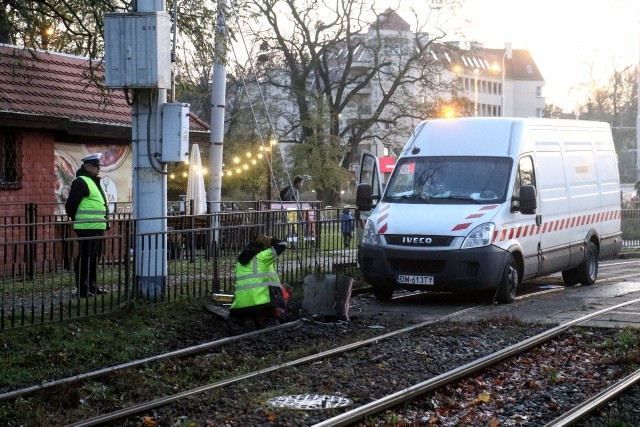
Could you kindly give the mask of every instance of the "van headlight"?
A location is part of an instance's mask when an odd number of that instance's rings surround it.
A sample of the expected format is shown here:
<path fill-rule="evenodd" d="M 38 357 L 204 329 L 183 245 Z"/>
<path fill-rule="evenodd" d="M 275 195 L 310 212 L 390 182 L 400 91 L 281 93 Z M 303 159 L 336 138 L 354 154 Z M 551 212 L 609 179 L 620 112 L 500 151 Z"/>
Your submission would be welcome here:
<path fill-rule="evenodd" d="M 462 249 L 475 248 L 487 246 L 491 244 L 495 228 L 495 224 L 491 223 L 485 223 L 478 226 L 469 233 L 465 239 L 461 247 Z"/>
<path fill-rule="evenodd" d="M 362 243 L 375 246 L 378 245 L 378 239 L 375 230 L 375 226 L 373 220 L 367 219 L 363 232 L 363 236 Z"/>

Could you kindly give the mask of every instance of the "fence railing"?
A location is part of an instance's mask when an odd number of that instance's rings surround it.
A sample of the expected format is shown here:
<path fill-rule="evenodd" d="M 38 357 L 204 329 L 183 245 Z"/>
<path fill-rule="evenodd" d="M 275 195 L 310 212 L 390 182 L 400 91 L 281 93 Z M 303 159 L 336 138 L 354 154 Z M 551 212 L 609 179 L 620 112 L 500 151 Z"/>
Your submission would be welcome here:
<path fill-rule="evenodd" d="M 76 271 L 80 244 L 88 238 L 78 237 L 73 230 L 73 223 L 58 215 L 40 218 L 40 222 L 6 221 L 0 223 L 0 234 L 4 237 L 0 243 L 0 330 L 21 326 L 61 320 L 111 311 L 125 303 L 140 301 L 149 302 L 167 302 L 181 298 L 233 292 L 235 265 L 238 254 L 255 236 L 262 233 L 286 239 L 291 247 L 278 258 L 277 269 L 284 282 L 292 283 L 301 282 L 306 274 L 317 272 L 349 274 L 349 270 L 355 268 L 357 255 L 354 241 L 350 247 L 344 247 L 340 220 L 336 209 L 303 209 L 299 210 L 229 211 L 203 215 L 186 215 L 157 218 L 131 219 L 128 214 L 121 217 L 114 215 L 109 220 L 110 229 L 100 239 L 102 249 L 97 268 L 96 286 L 109 292 L 82 297 L 76 287 Z M 166 227 L 163 231 L 141 232 L 145 227 L 144 221 L 166 221 Z M 148 280 L 157 281 L 157 286 L 149 287 L 144 284 Z"/>
<path fill-rule="evenodd" d="M 278 258 L 277 269 L 284 283 L 300 283 L 307 274 L 316 272 L 350 274 L 355 271 L 357 256 L 356 241 L 346 248 L 343 243 L 342 226 L 339 208 L 283 210 L 226 211 L 203 215 L 179 215 L 162 218 L 132 219 L 128 213 L 114 213 L 109 220 L 110 229 L 100 238 L 102 251 L 97 269 L 97 285 L 109 293 L 82 297 L 76 288 L 76 261 L 82 239 L 75 235 L 72 222 L 60 215 L 44 214 L 30 208 L 25 210 L 28 216 L 0 217 L 0 330 L 21 326 L 61 320 L 111 311 L 126 303 L 145 302 L 167 302 L 186 297 L 198 297 L 220 293 L 232 293 L 235 282 L 234 269 L 237 256 L 253 237 L 262 233 L 289 240 L 290 248 Z M 623 247 L 640 247 L 640 209 L 622 209 Z M 142 232 L 144 221 L 166 221 L 166 227 L 162 231 Z M 157 286 L 146 286 L 145 281 L 157 281 Z"/>

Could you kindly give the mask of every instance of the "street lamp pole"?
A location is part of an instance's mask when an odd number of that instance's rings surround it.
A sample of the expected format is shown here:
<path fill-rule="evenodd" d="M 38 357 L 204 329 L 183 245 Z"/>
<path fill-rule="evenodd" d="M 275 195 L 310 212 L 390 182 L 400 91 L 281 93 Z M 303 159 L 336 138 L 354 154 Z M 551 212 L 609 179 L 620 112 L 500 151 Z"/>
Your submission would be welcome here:
<path fill-rule="evenodd" d="M 474 80 L 474 116 L 477 117 L 478 115 L 478 78 L 480 73 L 480 69 L 475 69 L 474 72 L 475 79 Z"/>
<path fill-rule="evenodd" d="M 505 43 L 505 50 L 503 54 L 502 60 L 501 75 L 502 79 L 501 102 L 501 116 L 504 117 L 505 115 L 505 98 L 506 80 L 505 59 L 512 59 L 512 47 L 511 43 Z"/>

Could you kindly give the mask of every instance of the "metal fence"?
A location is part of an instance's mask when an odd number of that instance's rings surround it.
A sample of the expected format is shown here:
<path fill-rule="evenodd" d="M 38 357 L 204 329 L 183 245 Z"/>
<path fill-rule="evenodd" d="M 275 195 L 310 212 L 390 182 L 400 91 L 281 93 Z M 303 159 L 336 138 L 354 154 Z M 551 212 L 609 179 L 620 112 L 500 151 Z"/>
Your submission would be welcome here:
<path fill-rule="evenodd" d="M 237 255 L 256 234 L 266 234 L 288 239 L 291 247 L 278 258 L 277 269 L 284 283 L 300 283 L 307 274 L 318 272 L 352 275 L 355 271 L 357 256 L 356 241 L 346 248 L 343 243 L 341 209 L 329 208 L 229 211 L 203 215 L 175 215 L 162 218 L 132 219 L 129 213 L 115 211 L 109 220 L 110 228 L 101 239 L 103 248 L 97 271 L 97 284 L 109 292 L 85 298 L 77 293 L 74 266 L 82 238 L 77 237 L 66 217 L 45 208 L 27 205 L 23 215 L 0 215 L 0 330 L 108 312 L 125 304 L 174 301 L 181 298 L 206 296 L 218 293 L 232 294 L 235 281 L 234 270 Z M 640 209 L 622 209 L 623 248 L 640 247 Z M 161 232 L 142 232 L 144 221 L 162 220 L 166 225 Z M 159 289 L 141 286 L 141 281 L 148 277 L 162 277 Z M 259 209 L 272 206 L 255 206 Z"/>
<path fill-rule="evenodd" d="M 232 293 L 235 280 L 234 271 L 237 255 L 257 234 L 266 234 L 289 240 L 290 248 L 278 257 L 277 268 L 284 282 L 293 283 L 301 282 L 306 274 L 317 272 L 349 274 L 356 264 L 355 241 L 346 249 L 343 243 L 338 209 L 262 210 L 260 211 L 229 211 L 203 215 L 183 215 L 160 218 L 131 219 L 129 214 L 114 213 L 109 220 L 110 229 L 101 238 L 102 250 L 97 271 L 97 285 L 109 293 L 83 297 L 78 294 L 74 269 L 80 243 L 85 239 L 76 236 L 71 223 L 66 217 L 52 214 L 30 217 L 38 222 L 29 222 L 14 216 L 6 216 L 0 220 L 0 317 L 0 330 L 21 326 L 61 320 L 107 312 L 129 303 L 169 302 L 180 298 L 205 296 L 217 293 Z M 160 289 L 152 292 L 140 284 L 146 277 L 163 277 Z M 141 232 L 145 227 L 144 221 L 159 221 L 167 224 L 163 232 Z"/>

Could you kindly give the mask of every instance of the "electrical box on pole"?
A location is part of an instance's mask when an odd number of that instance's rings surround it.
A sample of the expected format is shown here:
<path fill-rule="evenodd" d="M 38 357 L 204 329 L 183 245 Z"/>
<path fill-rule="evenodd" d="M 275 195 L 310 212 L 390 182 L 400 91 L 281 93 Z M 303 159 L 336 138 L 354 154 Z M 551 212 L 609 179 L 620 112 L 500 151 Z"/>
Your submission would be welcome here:
<path fill-rule="evenodd" d="M 171 22 L 169 14 L 165 12 L 138 12 L 134 13 L 105 13 L 104 18 L 105 62 L 105 85 L 110 88 L 135 88 L 166 89 L 171 87 Z"/>
<path fill-rule="evenodd" d="M 185 103 L 166 103 L 163 105 L 162 124 L 162 162 L 180 162 L 188 160 L 189 152 L 189 109 L 190 105 Z"/>

